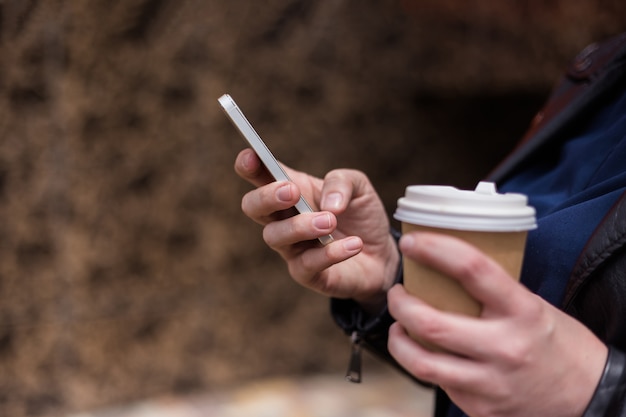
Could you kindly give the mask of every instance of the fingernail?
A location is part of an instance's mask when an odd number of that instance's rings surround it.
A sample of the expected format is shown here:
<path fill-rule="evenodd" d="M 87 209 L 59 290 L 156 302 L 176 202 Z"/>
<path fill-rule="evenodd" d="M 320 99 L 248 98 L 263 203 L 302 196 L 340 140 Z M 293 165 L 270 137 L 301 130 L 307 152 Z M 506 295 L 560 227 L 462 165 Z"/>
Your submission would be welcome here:
<path fill-rule="evenodd" d="M 400 248 L 403 250 L 409 250 L 414 247 L 415 243 L 415 238 L 410 234 L 406 234 L 401 237 L 401 238 L 399 242 Z"/>
<path fill-rule="evenodd" d="M 277 198 L 281 201 L 291 201 L 292 197 L 292 193 L 291 186 L 290 184 L 285 184 L 277 189 L 276 194 Z"/>
<path fill-rule="evenodd" d="M 318 229 L 319 230 L 328 230 L 331 226 L 331 222 L 330 215 L 328 214 L 323 214 L 315 217 L 312 222 L 313 222 L 314 227 Z"/>
<path fill-rule="evenodd" d="M 242 158 L 242 163 L 243 167 L 247 170 L 249 170 L 251 166 L 252 154 L 253 153 L 249 153 Z"/>
<path fill-rule="evenodd" d="M 361 243 L 360 239 L 356 237 L 354 237 L 344 240 L 343 245 L 344 249 L 351 252 L 357 250 L 361 248 Z"/>
<path fill-rule="evenodd" d="M 343 198 L 341 193 L 335 192 L 334 192 L 325 196 L 323 207 L 324 209 L 329 210 L 336 209 L 340 207 L 342 203 Z"/>

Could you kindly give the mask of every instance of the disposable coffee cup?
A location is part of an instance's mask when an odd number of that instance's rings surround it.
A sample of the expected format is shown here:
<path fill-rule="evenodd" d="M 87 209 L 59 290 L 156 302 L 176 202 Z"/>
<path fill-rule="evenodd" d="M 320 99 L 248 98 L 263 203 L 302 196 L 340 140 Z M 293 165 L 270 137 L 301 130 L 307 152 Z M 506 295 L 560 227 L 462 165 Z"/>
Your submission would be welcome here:
<path fill-rule="evenodd" d="M 461 239 L 473 245 L 488 255 L 497 262 L 515 279 L 519 279 L 528 231 L 536 228 L 535 209 L 529 205 L 526 195 L 515 193 L 498 193 L 495 184 L 481 181 L 474 190 L 461 190 L 451 186 L 417 185 L 407 187 L 404 197 L 400 198 L 394 217 L 402 223 L 402 232 L 427 231 L 447 234 Z M 480 316 L 482 305 L 470 296 L 456 280 L 405 257 L 404 262 L 404 285 L 407 291 L 436 308 L 444 311 L 473 316 Z M 437 348 L 421 342 L 431 349 Z"/>

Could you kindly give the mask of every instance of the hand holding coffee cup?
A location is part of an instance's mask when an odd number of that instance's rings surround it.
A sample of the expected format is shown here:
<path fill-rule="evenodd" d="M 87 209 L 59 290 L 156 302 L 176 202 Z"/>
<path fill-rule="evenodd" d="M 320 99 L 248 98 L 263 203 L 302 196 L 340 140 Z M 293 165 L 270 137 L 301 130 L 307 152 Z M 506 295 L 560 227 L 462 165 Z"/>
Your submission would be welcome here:
<path fill-rule="evenodd" d="M 480 182 L 474 191 L 462 190 L 448 186 L 438 186 L 428 185 L 407 187 L 405 196 L 399 199 L 394 217 L 402 223 L 402 232 L 425 231 L 444 233 L 461 239 L 475 246 L 498 262 L 513 278 L 519 280 L 528 230 L 536 229 L 535 210 L 527 204 L 527 197 L 521 194 L 511 193 L 499 194 L 494 183 Z M 480 316 L 481 305 L 467 293 L 457 281 L 410 259 L 404 258 L 404 285 L 407 291 L 434 307 L 444 311 L 474 316 Z M 433 345 L 428 348 L 437 349 Z"/>

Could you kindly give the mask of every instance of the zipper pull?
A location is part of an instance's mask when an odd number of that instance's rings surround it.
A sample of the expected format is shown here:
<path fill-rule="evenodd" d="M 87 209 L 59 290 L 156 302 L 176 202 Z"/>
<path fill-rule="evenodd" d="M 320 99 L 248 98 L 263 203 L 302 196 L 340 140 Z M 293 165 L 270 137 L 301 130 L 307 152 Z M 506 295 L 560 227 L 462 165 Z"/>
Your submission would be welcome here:
<path fill-rule="evenodd" d="M 349 364 L 347 372 L 345 377 L 347 381 L 355 383 L 361 383 L 361 370 L 362 366 L 361 359 L 362 358 L 361 351 L 361 339 L 357 332 L 353 331 L 351 335 L 351 352 Z"/>

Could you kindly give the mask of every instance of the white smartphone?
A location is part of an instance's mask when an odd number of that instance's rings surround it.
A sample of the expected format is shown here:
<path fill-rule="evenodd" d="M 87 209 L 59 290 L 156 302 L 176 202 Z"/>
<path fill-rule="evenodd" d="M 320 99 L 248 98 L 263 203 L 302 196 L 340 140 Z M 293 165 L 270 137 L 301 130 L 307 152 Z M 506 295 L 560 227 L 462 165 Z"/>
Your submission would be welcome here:
<path fill-rule="evenodd" d="M 218 100 L 225 113 L 229 118 L 255 152 L 276 181 L 292 181 L 280 165 L 270 150 L 252 126 L 241 110 L 229 94 L 224 94 Z M 311 207 L 302 195 L 301 195 L 295 207 L 299 213 L 306 213 L 313 212 Z M 318 239 L 321 243 L 325 245 L 333 241 L 332 235 L 323 236 Z"/>

